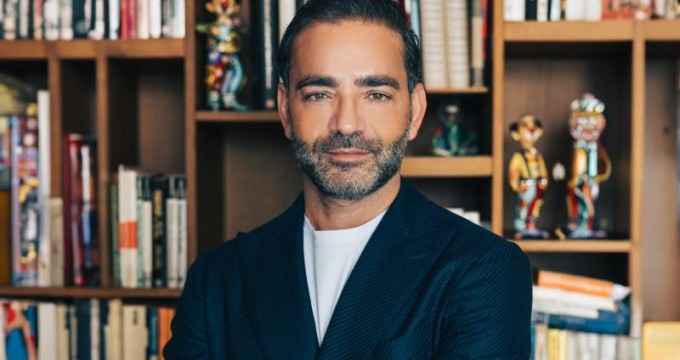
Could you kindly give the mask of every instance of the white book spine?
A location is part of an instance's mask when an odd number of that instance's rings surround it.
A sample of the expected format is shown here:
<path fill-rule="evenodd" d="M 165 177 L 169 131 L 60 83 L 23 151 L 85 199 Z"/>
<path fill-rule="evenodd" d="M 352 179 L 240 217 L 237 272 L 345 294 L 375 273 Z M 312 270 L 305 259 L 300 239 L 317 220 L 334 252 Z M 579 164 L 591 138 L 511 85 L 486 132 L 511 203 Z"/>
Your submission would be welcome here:
<path fill-rule="evenodd" d="M 565 19 L 569 21 L 576 21 L 585 20 L 586 8 L 586 0 L 567 0 L 566 3 Z"/>
<path fill-rule="evenodd" d="M 584 4 L 584 19 L 590 21 L 602 21 L 602 2 L 600 1 L 587 0 L 583 0 Z"/>
<path fill-rule="evenodd" d="M 461 88 L 465 88 L 470 86 L 470 76 L 471 66 L 469 48 L 469 22 L 467 0 L 451 0 L 446 2 L 446 24 L 445 28 L 446 34 L 447 44 L 448 87 Z"/>
<path fill-rule="evenodd" d="M 533 286 L 533 298 L 536 300 L 546 300 L 569 304 L 586 308 L 590 308 L 608 311 L 616 311 L 616 304 L 612 299 L 603 297 L 567 291 L 563 290 L 538 286 Z"/>
<path fill-rule="evenodd" d="M 18 38 L 23 39 L 27 39 L 29 34 L 29 8 L 30 10 L 29 2 L 30 0 L 19 0 L 19 12 L 18 10 L 19 21 Z"/>
<path fill-rule="evenodd" d="M 187 248 L 188 244 L 187 231 L 187 204 L 186 199 L 178 199 L 178 214 L 179 218 L 178 225 L 178 233 L 179 237 L 178 242 L 179 247 L 178 256 L 178 287 L 183 288 L 186 279 L 187 267 Z"/>
<path fill-rule="evenodd" d="M 442 31 L 444 24 L 444 5 L 441 0 L 422 0 L 421 5 L 422 25 L 422 50 L 424 70 L 424 83 L 429 88 L 445 88 L 447 84 L 446 46 L 444 32 Z"/>
<path fill-rule="evenodd" d="M 136 224 L 137 220 L 137 214 L 136 203 L 137 193 L 136 188 L 137 174 L 135 170 L 127 170 L 127 189 L 128 191 L 126 204 L 128 213 L 127 221 Z M 139 243 L 139 239 L 134 240 L 130 239 L 129 247 L 125 249 L 127 257 L 129 287 L 134 288 L 139 288 L 138 277 L 137 255 Z M 136 238 L 136 231 L 130 231 L 130 236 L 134 236 Z"/>
<path fill-rule="evenodd" d="M 279 0 L 279 42 L 282 38 L 288 25 L 292 20 L 295 14 L 296 10 L 296 0 Z"/>
<path fill-rule="evenodd" d="M 59 6 L 59 0 L 46 0 L 43 7 L 44 11 L 45 35 L 45 40 L 58 40 L 60 35 L 59 20 L 60 11 Z"/>
<path fill-rule="evenodd" d="M 146 248 L 144 232 L 145 228 L 143 208 L 143 202 L 139 197 L 136 199 L 137 225 L 137 237 L 138 241 L 137 260 L 136 258 L 137 266 L 137 282 L 140 287 L 145 287 L 146 281 L 146 276 L 144 264 L 146 256 L 145 252 Z M 140 195 L 138 192 L 138 196 Z"/>
<path fill-rule="evenodd" d="M 146 308 L 143 306 L 137 306 L 127 305 L 123 307 L 123 359 L 146 359 L 146 348 L 148 344 L 148 332 L 146 328 Z"/>
<path fill-rule="evenodd" d="M 143 246 L 143 261 L 144 283 L 141 285 L 146 288 L 151 288 L 152 286 L 153 255 L 152 248 L 152 206 L 151 202 L 147 200 L 142 203 L 142 227 L 143 229 L 142 234 L 143 238 L 142 242 Z"/>
<path fill-rule="evenodd" d="M 73 39 L 74 35 L 73 28 L 73 10 L 72 12 L 73 0 L 60 0 L 60 40 L 69 40 Z"/>
<path fill-rule="evenodd" d="M 40 341 L 38 348 L 38 359 L 52 359 L 57 353 L 57 340 L 56 336 L 57 328 L 57 308 L 55 303 L 50 303 L 42 302 L 37 304 L 38 310 L 38 338 Z"/>
<path fill-rule="evenodd" d="M 174 11 L 172 20 L 173 24 L 173 37 L 181 39 L 185 37 L 185 0 L 171 0 L 175 2 L 174 3 Z"/>
<path fill-rule="evenodd" d="M 149 0 L 149 34 L 150 38 L 157 39 L 161 37 L 162 22 L 161 11 L 161 0 Z"/>
<path fill-rule="evenodd" d="M 50 273 L 52 256 L 50 240 L 50 205 L 49 201 L 51 192 L 50 185 L 51 174 L 50 165 L 51 161 L 50 156 L 51 152 L 50 143 L 50 103 L 49 92 L 45 90 L 39 90 L 37 94 L 38 106 L 38 142 L 39 158 L 38 162 L 39 186 L 39 203 L 42 210 L 42 218 L 40 222 L 40 241 L 38 249 L 39 253 L 38 282 L 39 286 L 47 287 L 51 285 L 51 278 Z"/>
<path fill-rule="evenodd" d="M 561 0 L 549 0 L 550 2 L 550 12 L 549 17 L 550 21 L 559 21 L 561 18 Z"/>
<path fill-rule="evenodd" d="M 3 22 L 4 30 L 4 40 L 16 40 L 17 30 L 16 28 L 17 24 L 17 11 L 18 0 L 5 0 L 4 9 L 4 24 Z"/>
<path fill-rule="evenodd" d="M 179 238 L 178 237 L 178 202 L 176 198 L 168 198 L 166 201 L 166 223 L 167 245 L 166 247 L 167 261 L 166 265 L 167 269 L 167 283 L 169 288 L 178 288 L 178 255 L 177 251 Z"/>
<path fill-rule="evenodd" d="M 524 0 L 505 0 L 504 5 L 504 15 L 505 21 L 525 21 L 525 9 L 526 5 Z"/>
<path fill-rule="evenodd" d="M 120 299 L 116 299 L 108 301 L 108 314 L 107 325 L 105 331 L 106 341 L 105 339 L 106 357 L 107 360 L 123 360 L 122 355 L 123 342 L 122 323 L 122 303 Z"/>
<path fill-rule="evenodd" d="M 537 21 L 541 22 L 545 22 L 548 21 L 549 17 L 549 1 L 551 0 L 537 0 Z"/>
<path fill-rule="evenodd" d="M 150 0 L 137 0 L 137 38 L 142 39 L 147 39 L 150 37 L 149 28 L 149 12 Z"/>
<path fill-rule="evenodd" d="M 119 38 L 120 24 L 120 0 L 109 0 L 109 39 L 115 40 Z"/>
<path fill-rule="evenodd" d="M 616 336 L 612 335 L 600 335 L 600 355 L 599 360 L 616 360 L 617 340 Z"/>

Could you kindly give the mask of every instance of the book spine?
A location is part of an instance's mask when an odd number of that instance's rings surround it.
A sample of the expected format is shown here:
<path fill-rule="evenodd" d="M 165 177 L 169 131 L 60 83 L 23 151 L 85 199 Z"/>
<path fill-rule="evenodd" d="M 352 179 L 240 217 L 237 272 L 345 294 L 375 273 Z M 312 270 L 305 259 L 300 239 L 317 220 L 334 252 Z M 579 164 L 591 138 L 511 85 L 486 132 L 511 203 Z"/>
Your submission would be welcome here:
<path fill-rule="evenodd" d="M 43 19 L 44 21 L 44 36 L 46 40 L 58 40 L 60 35 L 59 20 L 60 11 L 59 6 L 59 0 L 45 0 L 43 5 L 44 15 Z"/>
<path fill-rule="evenodd" d="M 158 327 L 159 323 L 158 314 L 158 308 L 151 307 L 147 309 L 147 323 L 148 335 L 146 359 L 151 360 L 158 360 L 159 354 L 158 341 L 159 335 L 159 331 Z"/>
<path fill-rule="evenodd" d="M 178 222 L 179 218 L 178 213 L 178 200 L 176 194 L 176 178 L 173 176 L 168 176 L 168 197 L 166 201 L 166 232 L 167 236 L 166 251 L 166 266 L 167 286 L 170 288 L 178 288 L 178 244 L 179 240 L 178 235 Z"/>
<path fill-rule="evenodd" d="M 162 32 L 162 27 L 161 4 L 161 0 L 149 0 L 149 34 L 150 38 L 157 39 L 161 38 Z"/>
<path fill-rule="evenodd" d="M 153 216 L 151 196 L 151 180 L 149 177 L 145 177 L 142 189 L 143 193 L 142 214 L 143 229 L 142 233 L 143 239 L 143 265 L 142 265 L 144 277 L 143 287 L 148 288 L 153 287 Z"/>
<path fill-rule="evenodd" d="M 12 155 L 12 206 L 13 212 L 12 219 L 13 238 L 12 245 L 14 250 L 13 255 L 13 283 L 17 285 L 36 286 L 38 282 L 38 256 L 40 249 L 41 208 L 39 196 L 39 180 L 38 176 L 39 162 L 39 152 L 37 139 L 39 139 L 38 122 L 36 118 L 13 117 L 11 123 L 12 139 L 11 143 Z M 23 139 L 34 139 L 34 141 L 23 141 Z"/>
<path fill-rule="evenodd" d="M 33 19 L 32 23 L 33 33 L 33 40 L 41 40 L 44 38 L 43 30 L 44 4 L 43 0 L 33 0 L 33 15 L 32 13 Z"/>
<path fill-rule="evenodd" d="M 471 85 L 480 87 L 484 85 L 483 75 L 484 71 L 484 36 L 485 16 L 483 4 L 483 0 L 472 0 L 471 34 L 471 58 L 472 78 Z"/>
<path fill-rule="evenodd" d="M 178 178 L 177 187 L 178 223 L 178 287 L 183 288 L 187 272 L 187 250 L 188 246 L 187 227 L 187 206 L 186 195 L 187 187 L 185 175 Z"/>
<path fill-rule="evenodd" d="M 114 285 L 117 287 L 121 287 L 121 272 L 119 236 L 119 195 L 118 174 L 114 174 L 110 187 L 110 209 L 111 218 L 110 216 L 111 240 L 112 240 L 111 247 L 111 253 L 112 269 L 114 281 Z"/>
<path fill-rule="evenodd" d="M 608 281 L 581 276 L 547 271 L 540 271 L 538 277 L 537 286 L 559 289 L 597 296 L 611 299 L 614 294 L 614 283 Z"/>
<path fill-rule="evenodd" d="M 50 270 L 52 269 L 51 262 L 53 258 L 52 249 L 50 242 L 51 228 L 50 204 L 49 201 L 51 192 L 50 185 L 51 172 L 50 167 L 50 132 L 49 109 L 49 92 L 42 90 L 38 92 L 38 115 L 39 139 L 38 138 L 39 155 L 38 159 L 39 165 L 38 173 L 39 183 L 39 202 L 42 207 L 41 211 L 44 220 L 40 229 L 38 280 L 39 286 L 51 286 L 51 281 Z"/>
<path fill-rule="evenodd" d="M 444 5 L 441 0 L 422 0 L 421 5 L 422 47 L 422 51 L 424 74 L 424 83 L 429 88 L 445 88 L 447 85 L 448 73 L 447 75 L 446 48 L 446 42 L 444 32 L 444 16 L 445 12 Z"/>
<path fill-rule="evenodd" d="M 153 231 L 153 286 L 157 288 L 162 288 L 167 287 L 166 267 L 166 240 L 167 236 L 165 222 L 167 190 L 166 182 L 163 176 L 155 176 L 152 181 Z"/>
<path fill-rule="evenodd" d="M 137 38 L 142 39 L 148 39 L 150 35 L 149 32 L 149 5 L 150 7 L 149 0 L 137 0 L 137 19 L 136 23 L 137 27 Z"/>
<path fill-rule="evenodd" d="M 121 8 L 122 4 L 121 0 L 109 0 L 109 39 L 115 40 L 121 38 Z"/>
<path fill-rule="evenodd" d="M 73 28 L 74 24 L 73 10 L 74 0 L 60 0 L 60 40 L 70 40 L 74 38 L 74 32 Z"/>
<path fill-rule="evenodd" d="M 97 226 L 96 173 L 96 141 L 89 137 L 85 139 L 80 150 L 80 154 L 82 166 L 81 172 L 82 196 L 81 212 L 83 260 L 83 284 L 91 286 L 98 286 L 100 282 L 99 276 L 100 262 L 99 255 L 100 251 L 99 246 Z"/>

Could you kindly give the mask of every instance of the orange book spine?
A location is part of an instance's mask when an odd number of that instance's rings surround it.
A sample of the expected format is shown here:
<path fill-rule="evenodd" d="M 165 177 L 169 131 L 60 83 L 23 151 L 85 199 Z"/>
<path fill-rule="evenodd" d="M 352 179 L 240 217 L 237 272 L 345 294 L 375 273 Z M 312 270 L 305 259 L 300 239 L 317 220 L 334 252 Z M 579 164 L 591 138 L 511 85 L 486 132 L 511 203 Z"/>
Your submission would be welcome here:
<path fill-rule="evenodd" d="M 545 271 L 540 271 L 538 278 L 538 286 L 561 289 L 566 291 L 570 291 L 597 296 L 608 298 L 613 298 L 614 283 L 604 280 L 595 279 L 587 277 L 561 273 Z"/>

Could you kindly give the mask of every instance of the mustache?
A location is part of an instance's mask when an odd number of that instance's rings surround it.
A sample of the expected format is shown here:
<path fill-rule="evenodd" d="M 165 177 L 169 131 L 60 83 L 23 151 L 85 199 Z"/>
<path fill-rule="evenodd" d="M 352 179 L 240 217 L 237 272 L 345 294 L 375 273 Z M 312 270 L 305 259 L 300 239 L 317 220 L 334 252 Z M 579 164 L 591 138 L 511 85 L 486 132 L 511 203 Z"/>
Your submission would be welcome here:
<path fill-rule="evenodd" d="M 326 138 L 318 139 L 314 144 L 314 150 L 320 152 L 327 152 L 339 149 L 353 148 L 376 154 L 382 150 L 383 146 L 382 142 L 377 139 L 367 139 L 360 133 L 353 133 L 348 135 L 336 132 Z"/>

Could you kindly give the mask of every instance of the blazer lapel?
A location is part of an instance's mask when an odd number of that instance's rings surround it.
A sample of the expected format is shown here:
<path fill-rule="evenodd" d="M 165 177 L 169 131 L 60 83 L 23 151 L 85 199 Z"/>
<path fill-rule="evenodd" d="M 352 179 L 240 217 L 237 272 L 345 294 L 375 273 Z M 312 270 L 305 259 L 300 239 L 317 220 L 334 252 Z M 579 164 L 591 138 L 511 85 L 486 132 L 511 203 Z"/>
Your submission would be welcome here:
<path fill-rule="evenodd" d="M 358 359 L 367 354 L 376 344 L 397 331 L 406 316 L 405 302 L 416 294 L 418 286 L 448 243 L 455 231 L 454 224 L 435 223 L 432 218 L 435 212 L 428 211 L 433 205 L 403 181 L 400 193 L 388 211 L 361 254 L 340 296 L 316 359 Z"/>
<path fill-rule="evenodd" d="M 277 359 L 313 359 L 318 348 L 318 343 L 313 315 L 311 308 L 305 271 L 302 238 L 304 214 L 302 196 L 300 196 L 290 209 L 273 221 L 250 234 L 240 235 L 251 238 L 241 240 L 240 259 L 243 271 L 243 282 L 247 314 L 254 326 L 259 342 L 268 358 Z"/>

